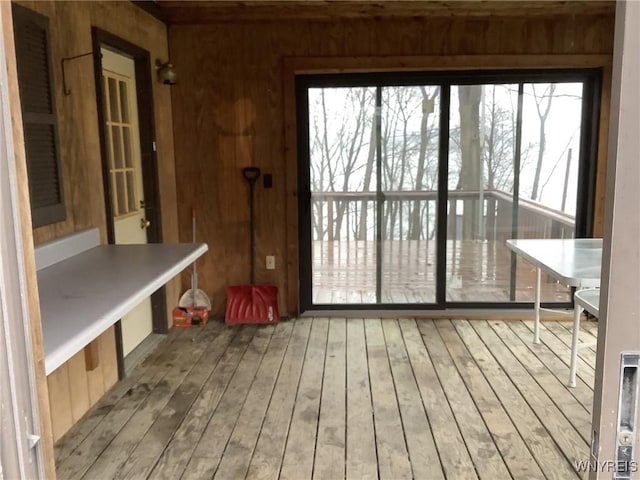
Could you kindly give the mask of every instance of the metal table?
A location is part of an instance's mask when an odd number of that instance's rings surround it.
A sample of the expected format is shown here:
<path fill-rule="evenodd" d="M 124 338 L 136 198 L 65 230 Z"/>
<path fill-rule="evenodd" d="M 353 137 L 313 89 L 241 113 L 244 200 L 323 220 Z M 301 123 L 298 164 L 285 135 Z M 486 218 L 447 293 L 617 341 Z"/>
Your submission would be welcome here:
<path fill-rule="evenodd" d="M 507 247 L 536 267 L 536 279 L 534 309 L 535 316 L 534 333 L 534 343 L 539 343 L 539 333 L 540 311 L 556 311 L 540 307 L 541 275 L 543 270 L 564 285 L 578 289 L 593 288 L 600 288 L 602 250 L 602 239 L 512 239 L 506 241 Z M 579 329 L 579 313 L 578 322 L 574 322 L 572 345 L 577 345 L 572 350 L 572 358 L 571 358 L 573 374 L 569 381 L 572 387 L 575 383 L 575 366 L 578 346 L 577 341 Z"/>

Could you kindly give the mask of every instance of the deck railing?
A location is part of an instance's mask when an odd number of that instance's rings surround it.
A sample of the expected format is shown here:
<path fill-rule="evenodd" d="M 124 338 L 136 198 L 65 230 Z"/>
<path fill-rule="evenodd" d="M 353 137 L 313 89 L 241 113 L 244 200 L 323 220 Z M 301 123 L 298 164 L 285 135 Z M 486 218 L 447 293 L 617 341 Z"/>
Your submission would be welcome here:
<path fill-rule="evenodd" d="M 382 240 L 435 240 L 437 206 L 437 191 L 403 191 L 399 192 L 386 192 L 380 198 L 373 192 L 334 193 L 330 192 L 312 193 L 311 200 L 313 216 L 312 239 L 321 241 L 350 240 L 374 240 L 376 236 L 375 223 L 376 219 L 375 200 L 384 198 L 382 214 Z M 517 215 L 514 215 L 514 201 L 511 193 L 497 190 L 482 191 L 448 191 L 448 213 L 447 238 L 452 240 L 459 239 L 485 240 L 502 242 L 510 238 L 572 238 L 576 227 L 574 217 L 536 202 L 520 198 L 517 203 Z M 462 215 L 468 208 L 472 215 Z"/>

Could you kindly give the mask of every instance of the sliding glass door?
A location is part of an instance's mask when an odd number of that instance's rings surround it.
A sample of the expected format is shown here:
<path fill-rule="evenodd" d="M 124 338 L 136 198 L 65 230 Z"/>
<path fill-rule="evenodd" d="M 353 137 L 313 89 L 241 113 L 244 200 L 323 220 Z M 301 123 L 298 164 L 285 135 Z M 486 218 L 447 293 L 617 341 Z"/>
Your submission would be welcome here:
<path fill-rule="evenodd" d="M 436 277 L 435 263 L 439 130 L 439 88 L 431 86 L 413 87 L 346 87 L 308 89 L 309 129 L 309 160 L 312 278 L 314 303 L 335 304 L 392 304 L 415 303 L 435 303 Z"/>
<path fill-rule="evenodd" d="M 376 266 L 378 262 L 378 254 L 375 243 L 376 235 L 376 198 L 375 189 L 378 170 L 376 160 L 376 89 L 372 87 L 341 87 L 337 88 L 309 88 L 308 93 L 309 129 L 309 162 L 307 167 L 310 178 L 310 205 L 313 302 L 321 304 L 362 304 L 377 303 L 376 292 Z"/>
<path fill-rule="evenodd" d="M 446 301 L 451 302 L 509 302 L 511 259 L 510 253 L 504 246 L 504 240 L 514 237 L 514 217 L 513 198 L 518 146 L 518 84 L 479 84 L 475 85 L 456 85 L 451 87 L 450 102 L 447 223 Z"/>
<path fill-rule="evenodd" d="M 391 304 L 436 303 L 437 270 L 435 266 L 437 254 L 437 218 L 440 110 L 440 88 L 436 86 L 419 86 L 381 87 L 381 140 L 379 160 L 381 176 L 378 190 L 381 228 L 379 245 L 381 262 L 379 278 L 380 286 L 380 303 Z"/>
<path fill-rule="evenodd" d="M 534 269 L 510 253 L 504 242 L 511 238 L 565 238 L 590 235 L 593 196 L 599 91 L 599 73 L 591 70 L 572 71 L 476 72 L 300 76 L 297 80 L 299 175 L 300 304 L 303 310 L 330 308 L 438 308 L 475 306 L 498 307 L 533 301 Z M 543 301 L 548 303 L 569 302 L 568 289 L 544 278 Z"/>

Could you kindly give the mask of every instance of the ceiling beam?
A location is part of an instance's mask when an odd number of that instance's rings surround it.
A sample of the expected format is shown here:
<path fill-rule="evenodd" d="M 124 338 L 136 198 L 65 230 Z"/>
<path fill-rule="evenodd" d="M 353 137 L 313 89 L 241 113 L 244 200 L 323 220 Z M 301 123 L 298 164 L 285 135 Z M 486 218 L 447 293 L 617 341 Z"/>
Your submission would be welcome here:
<path fill-rule="evenodd" d="M 383 1 L 347 0 L 255 0 L 180 1 L 168 0 L 157 2 L 133 2 L 137 4 L 149 4 L 157 6 L 169 24 L 187 24 L 303 20 L 328 21 L 344 19 L 413 18 L 462 16 L 467 17 L 517 17 L 530 16 L 547 17 L 561 15 L 615 15 L 615 1 L 584 0 L 566 1 L 501 1 L 479 0 L 455 1 L 423 0 L 387 0 Z"/>

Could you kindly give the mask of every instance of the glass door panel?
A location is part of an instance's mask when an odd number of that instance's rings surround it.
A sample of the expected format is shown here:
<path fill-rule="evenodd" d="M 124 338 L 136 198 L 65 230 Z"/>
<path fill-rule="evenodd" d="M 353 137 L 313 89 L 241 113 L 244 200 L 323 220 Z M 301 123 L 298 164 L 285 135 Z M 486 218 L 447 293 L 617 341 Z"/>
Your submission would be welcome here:
<path fill-rule="evenodd" d="M 308 88 L 311 206 L 312 300 L 314 304 L 363 304 L 376 303 L 376 282 L 377 260 L 375 239 L 376 225 L 375 191 L 377 178 L 375 128 L 375 87 L 353 87 L 349 88 Z"/>
<path fill-rule="evenodd" d="M 440 108 L 440 88 L 436 86 L 402 86 L 398 87 L 383 87 L 381 93 L 381 175 L 380 184 L 382 193 L 380 302 L 387 304 L 436 303 L 437 188 L 438 184 Z"/>
<path fill-rule="evenodd" d="M 522 148 L 520 166 L 520 182 L 518 208 L 518 238 L 574 238 L 575 232 L 581 131 L 583 94 L 583 83 L 524 83 L 523 90 Z M 518 258 L 517 279 L 515 296 L 517 301 L 533 301 L 534 293 L 535 268 L 523 259 Z M 558 283 L 552 278 L 542 275 L 541 298 L 542 302 L 571 302 L 571 296 L 568 288 Z"/>
<path fill-rule="evenodd" d="M 513 208 L 514 174 L 518 104 L 518 85 L 509 84 L 491 85 L 460 85 L 451 87 L 448 178 L 446 285 L 446 300 L 453 302 L 506 302 L 511 300 L 511 255 L 505 244 L 505 240 L 514 237 Z"/>
<path fill-rule="evenodd" d="M 407 75 L 404 86 L 402 77 L 381 75 L 311 76 L 297 80 L 300 118 L 299 145 L 299 176 L 300 194 L 300 302 L 303 308 L 357 309 L 359 305 L 383 308 L 405 308 L 410 305 L 438 308 L 474 306 L 497 307 L 534 301 L 535 268 L 505 247 L 510 238 L 571 238 L 578 234 L 590 234 L 595 168 L 595 153 L 587 132 L 597 131 L 590 105 L 597 100 L 597 78 L 589 75 L 550 72 L 548 77 L 535 72 L 478 74 L 478 78 L 452 71 L 446 75 Z M 547 303 L 570 302 L 570 291 L 543 275 L 542 301 Z"/>

